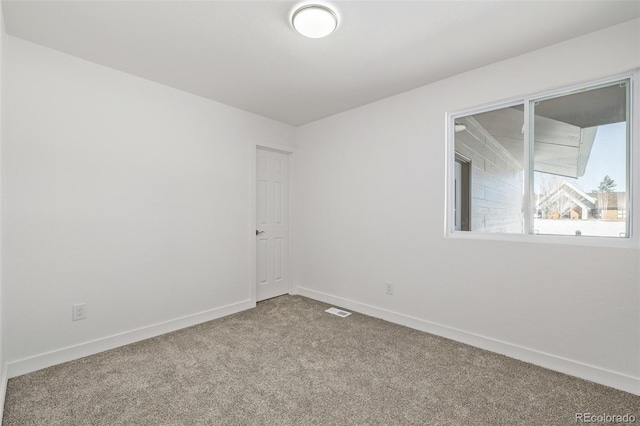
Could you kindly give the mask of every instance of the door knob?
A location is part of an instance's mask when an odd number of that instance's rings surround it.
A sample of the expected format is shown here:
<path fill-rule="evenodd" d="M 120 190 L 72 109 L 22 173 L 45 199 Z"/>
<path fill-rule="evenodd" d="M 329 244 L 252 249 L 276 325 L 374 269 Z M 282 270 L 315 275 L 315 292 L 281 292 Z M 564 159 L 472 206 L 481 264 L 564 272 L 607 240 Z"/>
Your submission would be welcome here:
<path fill-rule="evenodd" d="M 257 236 L 262 234 L 266 232 L 264 231 L 260 231 L 256 230 L 256 236 Z"/>

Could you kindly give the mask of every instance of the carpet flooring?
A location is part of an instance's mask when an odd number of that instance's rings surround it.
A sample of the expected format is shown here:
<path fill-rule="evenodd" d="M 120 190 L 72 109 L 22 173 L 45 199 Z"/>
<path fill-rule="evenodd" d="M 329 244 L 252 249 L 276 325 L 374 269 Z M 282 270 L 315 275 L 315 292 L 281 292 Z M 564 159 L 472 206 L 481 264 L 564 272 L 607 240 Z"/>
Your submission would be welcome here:
<path fill-rule="evenodd" d="M 338 424 L 361 425 L 575 425 L 575 413 L 623 415 L 630 412 L 640 421 L 640 397 L 542 368 L 449 340 L 356 313 L 344 319 L 324 312 L 329 305 L 299 296 L 283 296 L 262 302 L 254 309 L 8 380 L 3 425 L 319 425 Z"/>

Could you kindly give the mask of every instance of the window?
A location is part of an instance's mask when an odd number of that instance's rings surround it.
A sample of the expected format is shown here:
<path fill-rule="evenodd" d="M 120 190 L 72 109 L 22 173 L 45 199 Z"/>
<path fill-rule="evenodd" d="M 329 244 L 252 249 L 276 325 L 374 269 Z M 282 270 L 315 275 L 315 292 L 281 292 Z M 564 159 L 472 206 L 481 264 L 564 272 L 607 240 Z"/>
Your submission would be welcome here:
<path fill-rule="evenodd" d="M 523 234 L 629 238 L 631 228 L 629 211 L 631 204 L 631 77 L 600 84 L 538 96 L 475 111 L 449 115 L 449 156 L 452 166 L 449 178 L 448 203 L 448 233 Z"/>
<path fill-rule="evenodd" d="M 519 104 L 476 114 L 460 117 L 455 122 L 455 156 L 469 158 L 470 168 L 467 185 L 470 189 L 470 223 L 465 231 L 482 232 L 523 233 L 523 216 L 522 211 L 524 168 L 523 158 L 524 150 L 522 131 L 524 122 L 523 105 Z"/>

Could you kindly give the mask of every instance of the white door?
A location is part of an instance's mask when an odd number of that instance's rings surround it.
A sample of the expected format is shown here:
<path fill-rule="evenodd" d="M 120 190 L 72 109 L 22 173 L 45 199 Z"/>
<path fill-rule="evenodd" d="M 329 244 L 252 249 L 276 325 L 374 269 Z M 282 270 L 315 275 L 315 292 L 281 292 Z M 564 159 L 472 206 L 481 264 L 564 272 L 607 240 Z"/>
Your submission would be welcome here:
<path fill-rule="evenodd" d="M 256 243 L 257 301 L 262 300 L 289 293 L 288 265 L 289 231 L 288 216 L 288 155 L 258 148 L 256 162 L 256 206 L 257 210 Z"/>

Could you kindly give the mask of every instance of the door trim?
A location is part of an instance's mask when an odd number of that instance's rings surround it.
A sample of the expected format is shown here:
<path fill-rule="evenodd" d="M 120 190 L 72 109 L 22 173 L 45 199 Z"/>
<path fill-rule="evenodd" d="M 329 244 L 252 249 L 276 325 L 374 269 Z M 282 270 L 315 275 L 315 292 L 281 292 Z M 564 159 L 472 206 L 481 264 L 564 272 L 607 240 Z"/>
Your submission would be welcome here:
<path fill-rule="evenodd" d="M 249 144 L 250 154 L 250 211 L 248 227 L 250 253 L 249 262 L 250 279 L 249 280 L 250 300 L 253 306 L 255 306 L 257 299 L 256 269 L 257 257 L 255 232 L 257 223 L 256 200 L 257 193 L 256 182 L 256 161 L 257 149 L 263 149 L 282 153 L 288 155 L 288 163 L 289 193 L 288 202 L 289 224 L 288 223 L 289 237 L 288 264 L 287 271 L 289 278 L 289 294 L 297 294 L 294 276 L 293 258 L 292 254 L 295 248 L 295 237 L 293 233 L 294 211 L 292 207 L 294 203 L 295 191 L 294 172 L 296 147 L 258 139 L 252 139 Z"/>

